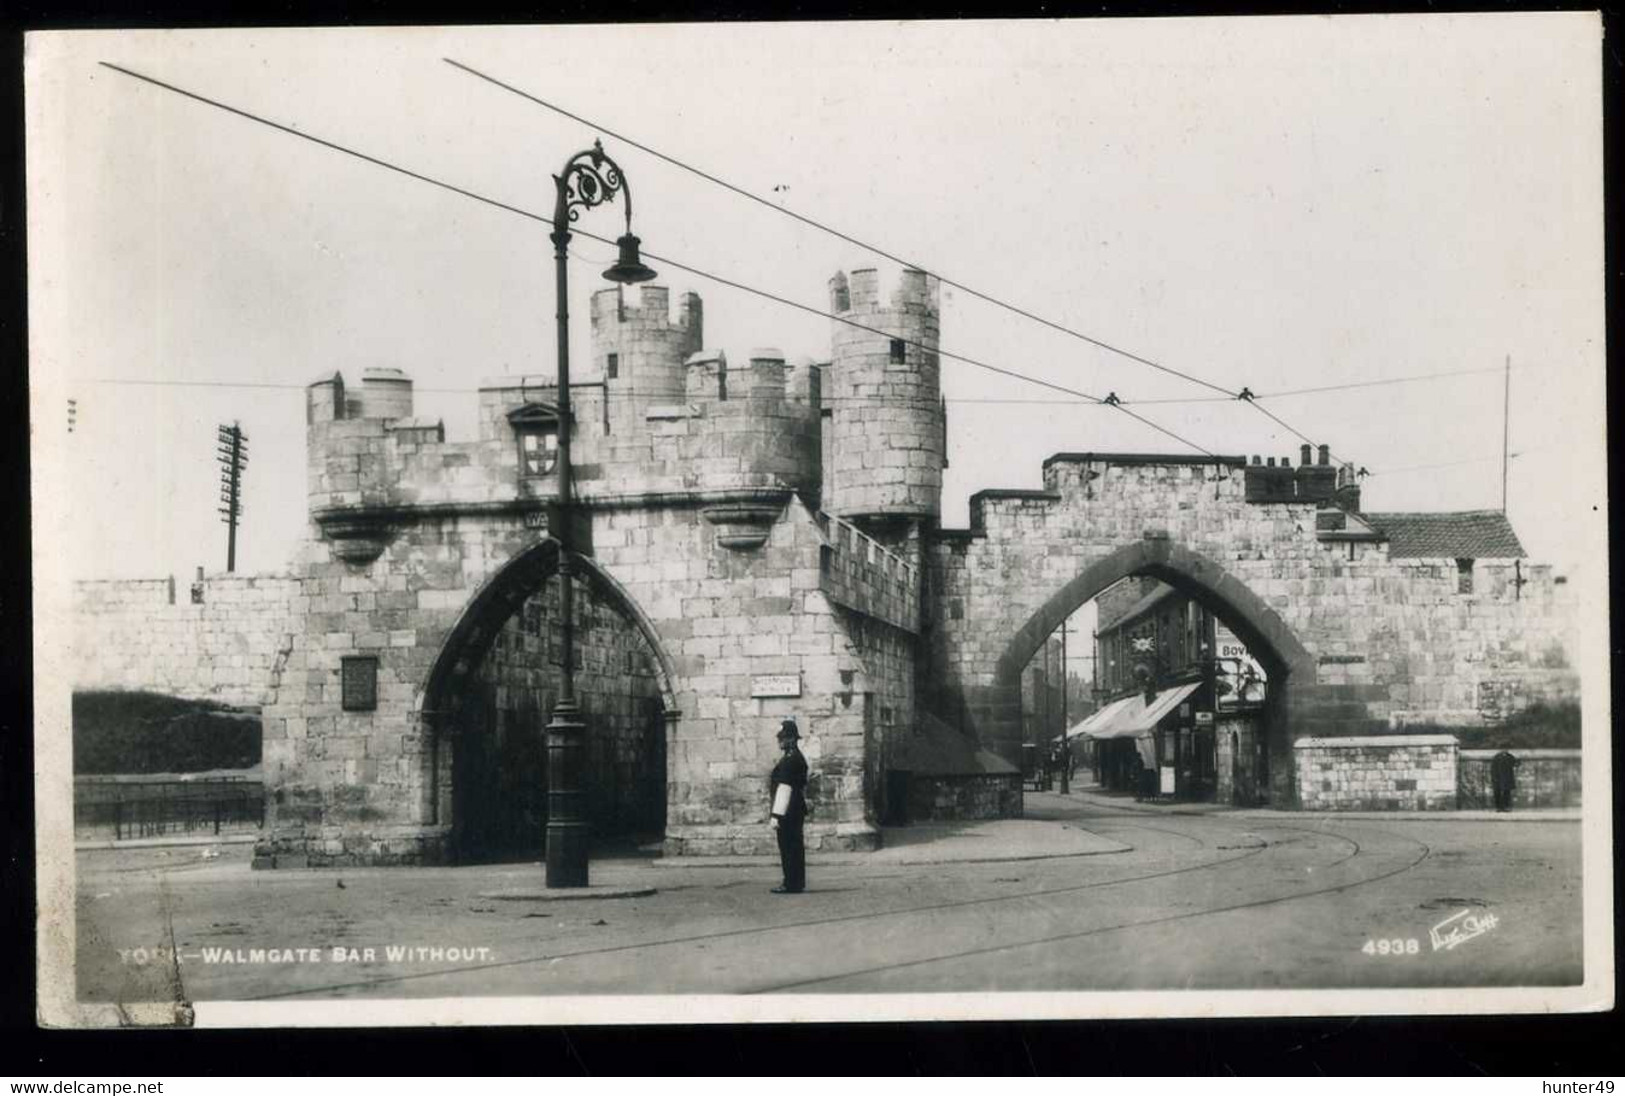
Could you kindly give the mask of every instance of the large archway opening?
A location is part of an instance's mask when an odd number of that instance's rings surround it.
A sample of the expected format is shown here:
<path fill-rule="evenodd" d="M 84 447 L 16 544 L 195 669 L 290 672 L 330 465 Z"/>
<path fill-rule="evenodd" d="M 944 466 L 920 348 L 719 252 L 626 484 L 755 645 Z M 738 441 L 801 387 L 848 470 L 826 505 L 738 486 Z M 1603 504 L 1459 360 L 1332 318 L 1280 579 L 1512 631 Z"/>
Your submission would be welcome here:
<path fill-rule="evenodd" d="M 434 816 L 449 828 L 449 852 L 458 863 L 539 859 L 545 855 L 547 766 L 546 729 L 562 684 L 562 619 L 559 612 L 556 542 L 548 540 L 520 554 L 477 591 L 440 650 L 423 695 L 423 725 L 432 738 L 428 779 Z M 672 709 L 668 670 L 652 628 L 623 589 L 590 561 L 580 560 L 573 573 L 575 629 L 574 689 L 587 725 L 587 811 L 596 853 L 659 845 L 666 822 L 668 717 Z"/>
<path fill-rule="evenodd" d="M 1028 786 L 1055 781 L 1054 766 L 1069 764 L 1109 789 L 1140 795 L 1212 800 L 1242 805 L 1293 805 L 1294 794 L 1289 716 L 1297 692 L 1314 683 L 1314 660 L 1278 614 L 1216 562 L 1162 538 L 1145 538 L 1087 566 L 1046 601 L 1007 643 L 997 667 L 988 727 L 1002 755 L 1040 773 Z"/>

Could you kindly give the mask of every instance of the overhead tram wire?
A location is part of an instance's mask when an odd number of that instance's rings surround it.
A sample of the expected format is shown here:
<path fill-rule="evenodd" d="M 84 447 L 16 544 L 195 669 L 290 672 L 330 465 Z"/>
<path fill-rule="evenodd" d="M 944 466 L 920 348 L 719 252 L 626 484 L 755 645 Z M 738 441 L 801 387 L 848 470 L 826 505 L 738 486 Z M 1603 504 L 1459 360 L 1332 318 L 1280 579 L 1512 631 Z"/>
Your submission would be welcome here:
<path fill-rule="evenodd" d="M 1040 324 L 1141 364 L 1235 398 L 1236 393 L 1204 379 L 1161 364 L 1046 318 L 969 286 L 805 215 L 796 212 L 636 140 L 451 58 L 442 58 L 447 64 L 550 110 L 595 129 L 617 140 L 756 203 L 900 265 L 919 270 L 958 290 Z"/>
<path fill-rule="evenodd" d="M 1227 398 L 1251 404 L 1268 418 L 1303 441 L 1312 443 L 1313 439 L 1278 416 L 1257 404 L 1258 397 L 1248 394 L 1246 388 L 1237 391 L 1163 364 L 1049 319 L 936 272 L 924 265 L 907 260 L 877 245 L 851 235 L 815 219 L 790 210 L 746 189 L 508 83 L 451 58 L 442 58 L 446 63 L 457 69 L 545 108 L 610 136 L 617 140 L 756 203 L 893 262 L 925 272 L 943 283 L 984 301 L 1126 359 L 1223 394 Z"/>
<path fill-rule="evenodd" d="M 1215 456 L 1212 451 L 1154 422 L 1114 401 L 1103 400 L 1086 392 L 1011 370 L 899 336 L 893 333 L 771 293 L 683 263 L 673 258 L 645 251 L 645 257 L 713 282 L 890 339 L 897 339 L 923 350 L 985 370 L 1100 404 L 1109 404 L 1128 416 L 1170 438 L 1207 456 Z M 104 61 L 99 64 L 119 73 L 330 149 L 451 192 L 544 224 L 553 225 L 552 219 L 383 160 L 121 66 Z M 572 233 L 613 246 L 614 241 L 577 227 L 572 227 Z"/>
<path fill-rule="evenodd" d="M 140 386 L 175 386 L 302 390 L 305 385 L 282 382 L 226 381 L 187 379 L 101 377 L 84 378 L 85 383 Z M 1260 400 L 1418 382 L 1439 378 L 1503 372 L 1501 367 L 1410 376 L 1259 394 L 1253 398 Z M 1077 399 L 1068 401 L 1007 397 L 944 397 L 948 404 L 1095 407 L 1114 406 L 1103 400 Z M 1172 398 L 1122 399 L 1119 406 L 1172 405 L 1233 402 L 1226 397 L 1177 397 Z M 842 396 L 825 394 L 825 402 L 895 402 L 894 397 Z M 478 389 L 418 386 L 416 391 L 442 393 L 472 393 Z M 589 261 L 579 256 L 574 256 L 582 262 Z"/>

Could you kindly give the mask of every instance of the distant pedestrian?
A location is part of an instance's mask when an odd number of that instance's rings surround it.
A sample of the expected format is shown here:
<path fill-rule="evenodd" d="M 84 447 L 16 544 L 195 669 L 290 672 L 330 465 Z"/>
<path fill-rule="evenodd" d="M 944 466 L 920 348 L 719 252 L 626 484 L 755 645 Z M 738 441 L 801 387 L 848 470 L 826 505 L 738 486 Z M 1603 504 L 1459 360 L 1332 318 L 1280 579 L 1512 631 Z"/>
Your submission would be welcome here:
<path fill-rule="evenodd" d="M 776 832 L 783 873 L 783 884 L 771 892 L 778 894 L 801 893 L 805 887 L 805 854 L 803 829 L 806 813 L 805 791 L 808 780 L 808 765 L 798 747 L 799 731 L 793 719 L 784 719 L 776 738 L 783 753 L 771 772 L 771 810 L 770 825 Z"/>
<path fill-rule="evenodd" d="M 1516 781 L 1515 769 L 1521 764 L 1520 760 L 1507 750 L 1502 750 L 1492 758 L 1490 767 L 1495 809 L 1500 812 L 1510 811 L 1512 803 L 1512 796 Z"/>

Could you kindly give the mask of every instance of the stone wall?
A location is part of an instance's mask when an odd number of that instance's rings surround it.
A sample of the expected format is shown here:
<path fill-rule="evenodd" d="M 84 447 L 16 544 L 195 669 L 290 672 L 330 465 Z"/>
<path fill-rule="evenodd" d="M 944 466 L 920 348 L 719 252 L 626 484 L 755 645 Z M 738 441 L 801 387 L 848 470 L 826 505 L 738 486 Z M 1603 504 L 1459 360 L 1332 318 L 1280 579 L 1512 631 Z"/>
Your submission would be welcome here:
<path fill-rule="evenodd" d="M 1373 737 L 1325 738 L 1300 738 L 1294 745 L 1301 807 L 1311 810 L 1447 810 L 1456 807 L 1457 739 L 1449 735 L 1394 735 Z"/>
<path fill-rule="evenodd" d="M 908 818 L 914 822 L 949 821 L 1022 817 L 1023 794 L 1020 773 L 953 776 L 916 776 L 910 780 Z"/>
<path fill-rule="evenodd" d="M 658 684 L 647 643 L 598 588 L 577 579 L 574 602 L 576 621 L 574 690 L 587 726 L 587 812 L 594 836 L 661 836 L 665 818 L 665 730 Z M 535 804 L 538 824 L 530 829 L 540 850 L 541 822 L 545 821 L 545 728 L 559 696 L 561 632 L 556 581 L 526 599 L 502 627 L 475 674 L 473 685 L 490 702 L 483 720 L 462 729 L 463 740 L 478 740 L 483 748 L 466 750 L 465 757 L 491 763 L 491 776 L 506 786 L 494 796 Z M 493 790 L 468 789 L 475 795 L 491 795 Z"/>
<path fill-rule="evenodd" d="M 1385 543 L 1325 539 L 1317 530 L 1317 501 L 1248 501 L 1243 459 L 1111 454 L 1061 454 L 1045 462 L 1045 490 L 983 491 L 971 499 L 971 528 L 933 536 L 927 551 L 928 585 L 944 607 L 929 642 L 934 693 L 924 701 L 951 722 L 964 719 L 987 747 L 1018 761 L 1020 673 L 1044 638 L 1083 603 L 1128 575 L 1150 574 L 1199 598 L 1257 654 L 1271 678 L 1270 750 L 1271 802 L 1284 807 L 1293 801 L 1291 736 L 1368 734 L 1421 720 L 1483 722 L 1488 708 L 1577 695 L 1578 679 L 1569 662 L 1573 608 L 1567 586 L 1554 582 L 1548 567 L 1524 567 L 1522 590 L 1513 585 L 1514 561 L 1480 560 L 1474 592 L 1458 593 L 1453 562 L 1389 558 Z"/>
<path fill-rule="evenodd" d="M 841 627 L 865 667 L 869 738 L 866 784 L 871 790 L 878 818 L 888 814 L 886 772 L 897 766 L 895 759 L 905 738 L 916 725 L 915 676 L 918 646 L 916 637 L 881 620 L 839 609 L 838 616 Z"/>
<path fill-rule="evenodd" d="M 919 631 L 920 611 L 920 586 L 918 569 L 914 562 L 889 549 L 851 524 L 826 514 L 820 514 L 819 521 L 827 539 L 820 557 L 821 579 L 820 587 L 831 602 L 912 633 Z"/>
<path fill-rule="evenodd" d="M 74 583 L 73 620 L 73 687 L 77 690 L 140 690 L 246 706 L 267 703 L 274 669 L 289 647 L 293 603 L 300 581 L 290 576 L 244 576 L 216 574 L 195 583 L 176 584 L 175 579 L 84 581 Z"/>
<path fill-rule="evenodd" d="M 1580 807 L 1582 800 L 1582 762 L 1580 749 L 1513 749 L 1512 753 L 1521 761 L 1515 772 L 1512 805 L 1514 809 Z M 1459 751 L 1457 774 L 1458 804 L 1461 809 L 1494 809 L 1490 762 L 1500 750 L 1482 749 L 1464 749 Z"/>

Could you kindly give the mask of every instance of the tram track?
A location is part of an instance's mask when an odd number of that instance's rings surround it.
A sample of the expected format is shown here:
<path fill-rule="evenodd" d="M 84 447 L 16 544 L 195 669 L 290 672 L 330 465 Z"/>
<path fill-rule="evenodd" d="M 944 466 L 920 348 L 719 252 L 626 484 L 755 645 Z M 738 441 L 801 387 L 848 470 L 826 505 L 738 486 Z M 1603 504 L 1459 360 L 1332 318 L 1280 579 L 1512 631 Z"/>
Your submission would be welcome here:
<path fill-rule="evenodd" d="M 754 988 L 743 992 L 750 995 L 804 990 L 808 987 L 867 975 L 923 968 L 931 965 L 1062 943 L 1120 932 L 1275 905 L 1346 891 L 1384 881 L 1413 870 L 1431 855 L 1431 846 L 1409 835 L 1396 835 L 1388 831 L 1377 831 L 1416 845 L 1422 850 L 1414 859 L 1394 869 L 1361 879 L 1305 891 L 1156 917 L 1139 919 L 1036 939 L 962 950 L 937 956 L 872 966 L 842 973 Z M 1361 855 L 1362 847 L 1355 838 L 1302 827 L 1279 826 L 1288 829 L 1341 839 L 1353 847 L 1348 855 L 1323 867 L 1329 869 L 1349 862 Z M 1237 857 L 1219 863 L 1232 863 Z"/>
<path fill-rule="evenodd" d="M 644 951 L 816 930 L 825 927 L 879 921 L 1015 903 L 1025 903 L 1230 868 L 1285 844 L 1263 840 L 1236 855 L 1219 857 L 1167 869 L 1006 894 L 924 903 L 785 922 L 561 951 L 425 971 L 248 996 L 244 1000 L 271 1000 L 364 989 L 423 980 Z M 1041 940 L 975 949 L 897 964 L 883 964 L 830 976 L 740 991 L 750 993 L 775 992 L 890 969 L 947 961 L 965 956 L 1060 941 L 1261 905 L 1268 905 L 1379 881 L 1397 871 L 1346 884 L 1240 904 L 1055 935 Z M 1284 830 L 1339 841 L 1350 847 L 1347 854 L 1317 867 L 1326 871 L 1361 856 L 1361 844 L 1353 838 L 1323 830 L 1270 822 L 1268 827 L 1244 827 L 1248 833 L 1263 829 Z M 1165 834 L 1193 842 L 1200 850 L 1210 847 L 1202 838 L 1173 829 L 1148 825 L 1133 814 L 1113 817 L 1125 826 Z M 1203 825 L 1242 829 L 1237 824 L 1202 815 Z M 1086 814 L 1076 820 L 1090 825 L 1103 818 Z M 1400 871 L 1408 870 L 1427 856 L 1427 851 Z"/>

